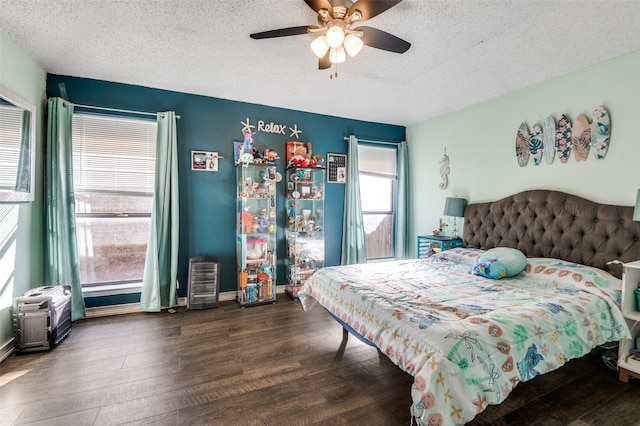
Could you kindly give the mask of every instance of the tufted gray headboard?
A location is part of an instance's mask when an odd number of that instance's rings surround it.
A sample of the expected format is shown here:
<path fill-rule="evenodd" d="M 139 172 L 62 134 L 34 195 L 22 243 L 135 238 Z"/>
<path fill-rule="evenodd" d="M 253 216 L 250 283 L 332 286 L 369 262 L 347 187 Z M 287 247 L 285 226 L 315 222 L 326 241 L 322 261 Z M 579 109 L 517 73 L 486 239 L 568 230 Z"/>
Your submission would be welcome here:
<path fill-rule="evenodd" d="M 622 268 L 618 265 L 607 266 L 607 262 L 618 259 L 623 262 L 640 260 L 640 222 L 632 221 L 633 207 L 600 204 L 572 195 L 552 190 L 532 190 L 519 193 L 497 201 L 471 204 L 465 209 L 463 240 L 466 247 L 486 249 L 502 246 L 516 248 L 529 257 L 541 257 L 556 258 L 604 269 L 619 278 L 622 274 Z"/>

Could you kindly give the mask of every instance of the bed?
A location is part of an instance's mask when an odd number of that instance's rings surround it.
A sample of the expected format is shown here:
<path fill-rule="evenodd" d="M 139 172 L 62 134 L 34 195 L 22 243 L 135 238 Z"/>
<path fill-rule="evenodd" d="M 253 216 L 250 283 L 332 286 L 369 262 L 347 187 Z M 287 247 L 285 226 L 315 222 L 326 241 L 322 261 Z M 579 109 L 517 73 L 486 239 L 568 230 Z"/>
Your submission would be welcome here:
<path fill-rule="evenodd" d="M 629 262 L 640 258 L 640 223 L 632 221 L 632 207 L 603 205 L 557 191 L 536 190 L 523 192 L 494 202 L 471 204 L 466 208 L 463 235 L 464 247 L 443 252 L 430 258 L 323 268 L 308 279 L 298 296 L 305 311 L 319 303 L 349 331 L 378 349 L 403 370 L 413 376 L 411 415 L 420 425 L 465 424 L 490 405 L 501 403 L 519 383 L 556 369 L 570 360 L 584 355 L 600 344 L 630 338 L 630 334 L 619 308 L 622 266 L 611 261 Z M 470 273 L 479 258 L 495 247 L 515 249 L 527 256 L 524 269 L 510 278 L 490 279 Z"/>

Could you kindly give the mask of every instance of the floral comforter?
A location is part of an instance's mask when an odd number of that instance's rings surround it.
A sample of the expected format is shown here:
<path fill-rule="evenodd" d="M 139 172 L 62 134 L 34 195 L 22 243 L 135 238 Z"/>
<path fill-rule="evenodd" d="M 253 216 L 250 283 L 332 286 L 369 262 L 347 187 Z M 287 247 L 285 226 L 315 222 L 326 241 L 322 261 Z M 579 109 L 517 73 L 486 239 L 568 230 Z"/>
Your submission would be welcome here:
<path fill-rule="evenodd" d="M 475 260 L 484 251 L 472 249 L 455 249 L 424 259 L 323 268 L 309 278 L 299 295 L 303 308 L 308 310 L 318 303 L 374 344 L 402 369 L 414 377 L 412 388 L 412 415 L 422 425 L 465 424 L 491 404 L 501 403 L 517 384 L 558 368 L 571 359 L 583 356 L 597 345 L 631 337 L 619 308 L 621 285 L 620 280 L 600 270 L 555 259 L 530 258 L 525 271 L 509 279 L 493 280 L 469 274 Z"/>

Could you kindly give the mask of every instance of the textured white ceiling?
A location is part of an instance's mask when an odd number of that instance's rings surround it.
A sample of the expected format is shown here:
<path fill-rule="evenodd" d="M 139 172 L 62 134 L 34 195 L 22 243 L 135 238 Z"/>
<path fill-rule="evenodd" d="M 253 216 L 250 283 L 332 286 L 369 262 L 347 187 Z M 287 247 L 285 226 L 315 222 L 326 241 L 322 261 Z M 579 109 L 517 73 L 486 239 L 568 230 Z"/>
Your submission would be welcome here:
<path fill-rule="evenodd" d="M 330 80 L 328 70 L 318 71 L 316 58 L 309 47 L 313 34 L 262 40 L 249 39 L 251 33 L 286 27 L 317 24 L 315 12 L 299 0 L 0 0 L 0 29 L 45 70 L 50 73 L 112 81 L 345 117 L 407 126 L 509 93 L 640 49 L 640 1 L 445 0 L 441 1 L 407 0 L 365 23 L 411 42 L 411 49 L 401 55 L 366 47 L 357 56 L 338 66 L 339 78 Z"/>

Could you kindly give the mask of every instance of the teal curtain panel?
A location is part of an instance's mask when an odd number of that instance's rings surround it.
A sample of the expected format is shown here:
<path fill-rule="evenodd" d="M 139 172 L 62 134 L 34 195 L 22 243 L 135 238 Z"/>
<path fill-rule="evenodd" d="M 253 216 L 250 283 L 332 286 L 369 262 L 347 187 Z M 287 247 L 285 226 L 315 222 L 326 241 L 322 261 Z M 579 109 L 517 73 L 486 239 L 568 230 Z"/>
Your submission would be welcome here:
<path fill-rule="evenodd" d="M 158 312 L 164 307 L 172 307 L 177 305 L 177 276 L 179 233 L 179 216 L 177 138 L 175 112 L 159 112 L 157 116 L 158 130 L 156 156 L 156 168 L 154 202 L 154 209 L 152 213 L 151 227 L 146 257 L 141 294 L 140 306 L 143 311 Z"/>
<path fill-rule="evenodd" d="M 45 259 L 44 272 L 45 282 L 49 285 L 71 285 L 72 291 L 72 321 L 84 318 L 86 314 L 79 274 L 75 213 L 75 203 L 73 183 L 72 144 L 72 126 L 73 104 L 59 98 L 49 98 L 48 105 L 47 132 L 45 170 Z"/>
<path fill-rule="evenodd" d="M 349 136 L 348 142 L 347 179 L 345 191 L 341 260 L 342 265 L 366 263 L 367 259 L 365 245 L 365 239 L 360 192 L 358 160 L 358 139 L 354 136 Z"/>

